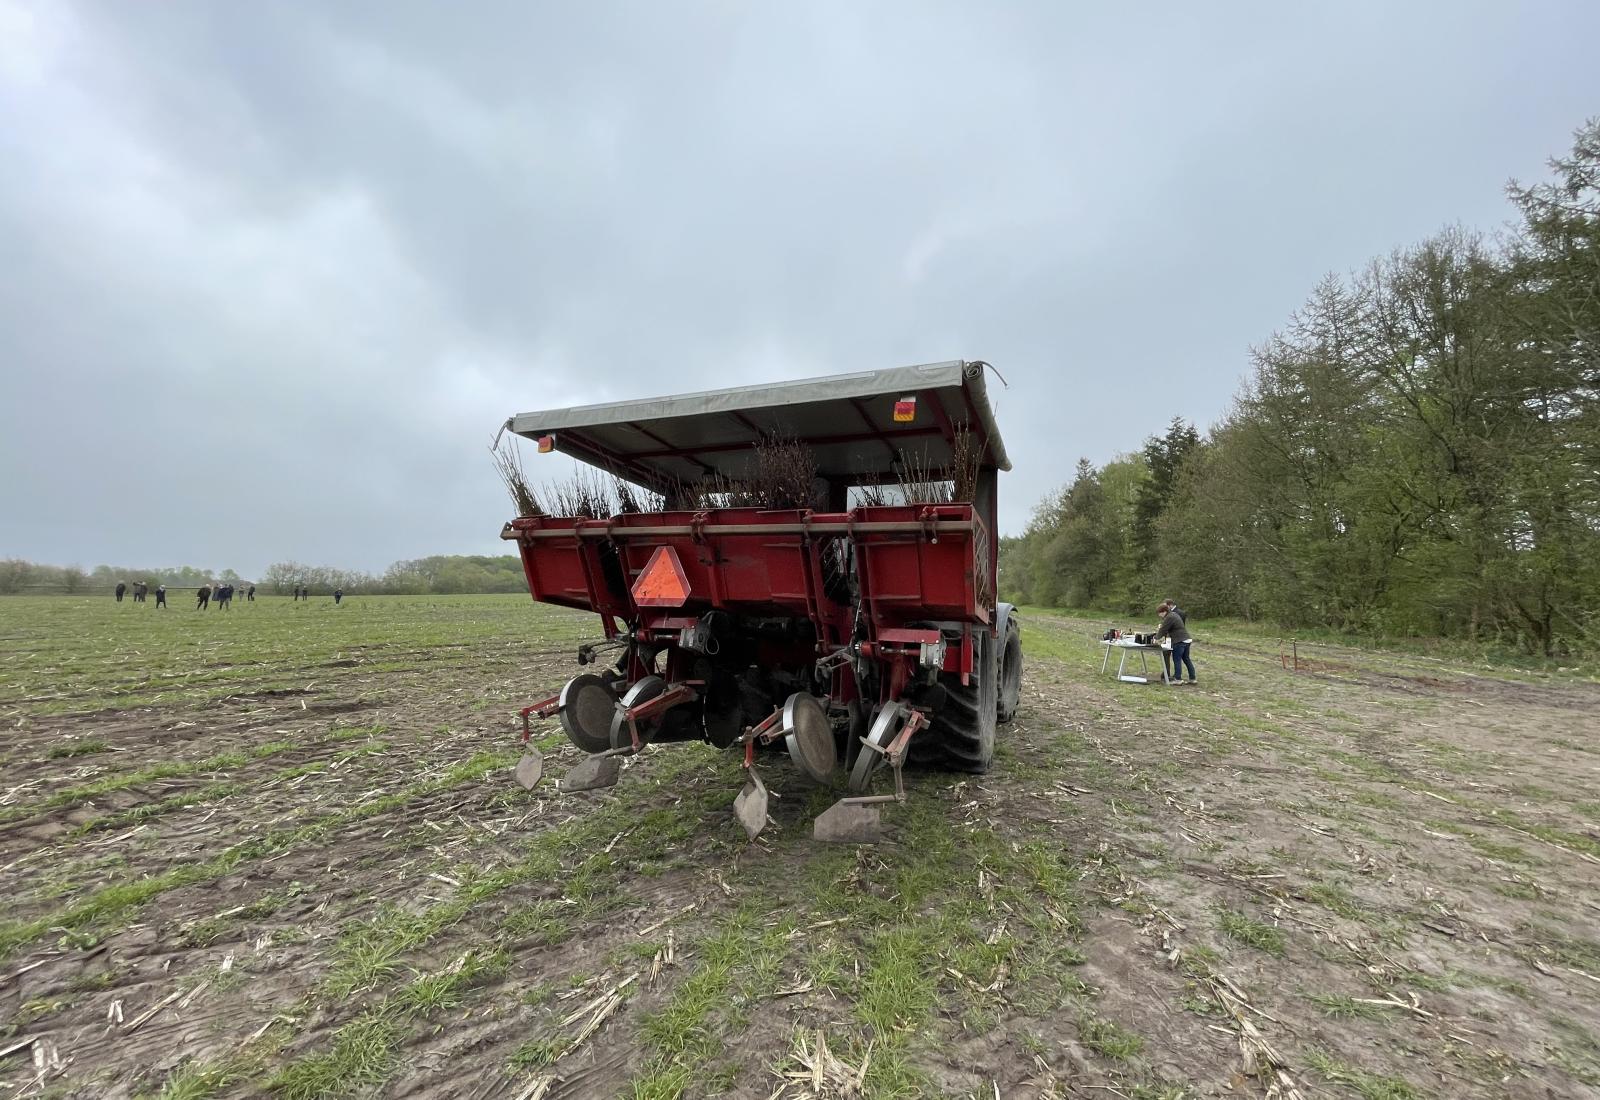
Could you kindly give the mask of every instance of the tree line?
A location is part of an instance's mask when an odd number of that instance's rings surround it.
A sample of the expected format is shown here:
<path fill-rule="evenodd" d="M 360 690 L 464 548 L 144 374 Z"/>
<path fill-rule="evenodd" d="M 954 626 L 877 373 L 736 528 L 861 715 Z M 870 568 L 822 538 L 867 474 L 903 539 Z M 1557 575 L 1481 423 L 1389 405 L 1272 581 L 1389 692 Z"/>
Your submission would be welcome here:
<path fill-rule="evenodd" d="M 394 563 L 381 574 L 288 562 L 273 563 L 254 582 L 262 593 L 287 594 L 301 586 L 319 594 L 341 588 L 346 594 L 437 594 L 527 592 L 526 583 L 518 556 L 439 555 Z M 152 587 L 161 583 L 174 590 L 222 583 L 243 587 L 252 583 L 232 569 L 210 570 L 189 566 L 154 568 L 124 568 L 102 564 L 89 571 L 80 566 L 54 566 L 17 559 L 0 559 L 0 595 L 109 592 L 119 582 L 147 581 Z"/>
<path fill-rule="evenodd" d="M 1199 616 L 1233 616 L 1358 633 L 1466 637 L 1548 656 L 1600 652 L 1600 628 L 1589 606 L 1600 592 L 1600 118 L 1579 128 L 1571 154 L 1553 159 L 1547 181 L 1506 189 L 1517 220 L 1493 239 L 1456 227 L 1378 259 L 1348 276 L 1327 276 L 1281 330 L 1251 351 L 1251 370 L 1227 415 L 1204 435 L 1176 418 L 1164 434 L 1100 467 L 1080 460 L 1072 481 L 1040 502 L 1023 536 L 1003 540 L 1001 582 L 1006 598 L 1035 604 L 1143 611 L 1170 594 Z"/>

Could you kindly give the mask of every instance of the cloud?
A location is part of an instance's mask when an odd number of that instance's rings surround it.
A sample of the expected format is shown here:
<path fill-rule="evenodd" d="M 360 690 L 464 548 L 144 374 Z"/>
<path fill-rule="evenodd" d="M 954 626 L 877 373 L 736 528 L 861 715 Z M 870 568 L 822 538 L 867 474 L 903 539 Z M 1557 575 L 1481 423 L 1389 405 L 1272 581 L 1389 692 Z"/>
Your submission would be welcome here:
<path fill-rule="evenodd" d="M 1501 181 L 1535 173 L 1594 103 L 1584 46 L 1600 29 L 1600 11 L 1582 3 L 1548 5 L 1568 32 L 1553 40 L 1527 12 L 1451 5 L 1218 13 L 1181 6 L 1129 15 L 1040 3 L 984 12 L 966 5 L 586 5 L 574 10 L 498 4 L 93 5 L 0 1 L 0 463 L 0 552 L 58 561 L 193 562 L 250 572 L 285 557 L 372 568 L 427 552 L 493 552 L 506 507 L 482 449 L 500 422 L 516 411 L 958 357 L 992 360 L 1012 383 L 996 401 L 1017 472 L 1002 483 L 1002 526 L 1013 531 L 1081 454 L 1102 461 L 1182 414 L 1205 423 L 1222 412 L 1245 367 L 1245 353 L 1298 303 L 1317 278 L 1454 221 L 1490 226 L 1505 217 Z"/>

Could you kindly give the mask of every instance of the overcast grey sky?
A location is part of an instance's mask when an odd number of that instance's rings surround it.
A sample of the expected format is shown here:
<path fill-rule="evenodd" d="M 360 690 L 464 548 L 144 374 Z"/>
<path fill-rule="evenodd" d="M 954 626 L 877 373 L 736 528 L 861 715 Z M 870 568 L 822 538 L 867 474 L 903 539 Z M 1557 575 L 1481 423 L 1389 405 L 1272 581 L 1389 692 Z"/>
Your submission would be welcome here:
<path fill-rule="evenodd" d="M 516 411 L 955 358 L 987 358 L 1010 380 L 996 404 L 1016 472 L 1002 479 L 1002 528 L 1013 532 L 1080 455 L 1104 462 L 1182 414 L 1206 426 L 1225 412 L 1255 344 L 1284 322 L 1317 280 L 1454 222 L 1494 230 L 1510 217 L 1501 189 L 1509 176 L 1534 177 L 1600 103 L 1598 3 L 1172 5 L 857 3 L 69 3 L 0 1 L 0 555 L 63 563 L 234 567 L 249 576 L 280 558 L 369 569 L 434 552 L 495 552 L 508 507 L 483 449 L 500 421 Z"/>

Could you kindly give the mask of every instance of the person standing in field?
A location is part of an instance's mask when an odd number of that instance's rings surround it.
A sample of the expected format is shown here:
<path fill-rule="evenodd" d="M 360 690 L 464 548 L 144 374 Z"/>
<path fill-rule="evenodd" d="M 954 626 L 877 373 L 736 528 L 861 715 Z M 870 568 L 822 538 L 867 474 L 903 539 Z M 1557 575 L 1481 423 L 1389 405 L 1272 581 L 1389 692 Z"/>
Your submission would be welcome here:
<path fill-rule="evenodd" d="M 207 609 L 212 591 L 209 585 L 203 584 L 197 591 L 197 601 L 196 610 Z"/>
<path fill-rule="evenodd" d="M 254 602 L 256 587 L 254 584 L 248 586 L 246 594 L 247 602 Z"/>
<path fill-rule="evenodd" d="M 336 606 L 340 604 L 343 594 L 342 589 L 335 588 L 334 597 Z"/>
<path fill-rule="evenodd" d="M 163 609 L 167 608 L 166 595 L 166 590 L 164 584 L 158 584 L 156 591 L 156 607 Z"/>
<path fill-rule="evenodd" d="M 116 602 L 122 602 L 127 587 L 125 583 L 119 581 L 116 585 L 114 590 Z"/>
<path fill-rule="evenodd" d="M 1187 666 L 1189 673 L 1189 682 L 1192 686 L 1197 680 L 1194 666 L 1190 657 L 1192 637 L 1187 630 L 1185 621 L 1170 601 L 1165 601 L 1157 608 L 1162 617 L 1162 621 L 1154 640 L 1170 639 L 1172 670 L 1171 684 L 1182 684 L 1182 667 Z"/>
<path fill-rule="evenodd" d="M 134 602 L 142 603 L 147 602 L 148 583 L 144 581 L 134 583 L 132 598 Z"/>
<path fill-rule="evenodd" d="M 1171 680 L 1174 672 L 1172 654 L 1170 650 L 1165 649 L 1161 651 L 1165 675 Z M 1162 606 L 1177 614 L 1186 624 L 1187 618 L 1187 613 L 1177 606 L 1175 601 L 1169 598 L 1163 601 Z M 1164 615 L 1159 606 L 1157 614 Z"/>

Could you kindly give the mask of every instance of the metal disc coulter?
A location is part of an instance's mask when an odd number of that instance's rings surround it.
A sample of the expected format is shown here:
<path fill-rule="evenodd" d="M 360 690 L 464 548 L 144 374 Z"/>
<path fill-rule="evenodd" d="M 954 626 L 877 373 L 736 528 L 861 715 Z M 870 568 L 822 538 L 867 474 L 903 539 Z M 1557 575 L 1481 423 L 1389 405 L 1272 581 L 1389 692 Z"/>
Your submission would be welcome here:
<path fill-rule="evenodd" d="M 783 717 L 786 747 L 790 756 L 803 773 L 816 783 L 826 782 L 837 762 L 834 734 L 826 712 L 816 697 L 805 693 L 795 693 L 786 701 Z"/>
<path fill-rule="evenodd" d="M 560 722 L 570 741 L 583 751 L 590 753 L 601 752 L 611 747 L 610 726 L 616 713 L 617 695 L 611 684 L 598 675 L 585 673 L 570 679 L 560 692 Z"/>
<path fill-rule="evenodd" d="M 622 698 L 620 706 L 614 706 L 609 716 L 609 734 L 605 748 L 619 749 L 632 744 L 626 711 L 659 696 L 667 690 L 667 682 L 659 676 L 649 675 L 637 681 Z M 640 737 L 648 740 L 661 723 L 661 718 L 640 720 L 638 724 Z"/>

